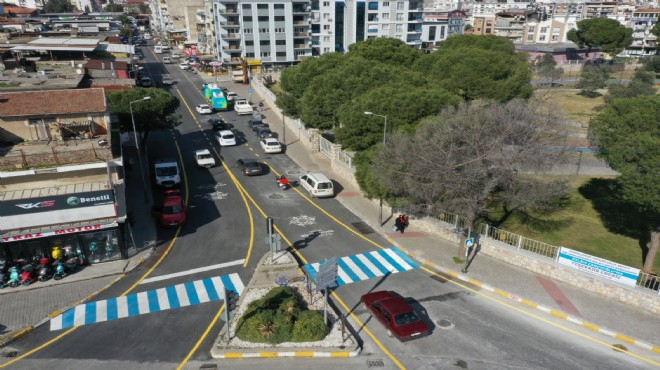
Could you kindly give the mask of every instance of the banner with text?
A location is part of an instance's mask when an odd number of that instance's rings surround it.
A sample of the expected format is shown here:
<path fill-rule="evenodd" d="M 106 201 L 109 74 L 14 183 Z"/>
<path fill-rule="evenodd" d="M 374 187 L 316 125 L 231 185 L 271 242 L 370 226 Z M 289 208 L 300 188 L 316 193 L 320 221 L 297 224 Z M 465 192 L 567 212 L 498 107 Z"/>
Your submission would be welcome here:
<path fill-rule="evenodd" d="M 611 280 L 631 286 L 636 286 L 636 284 L 640 270 L 635 268 L 620 264 L 561 246 L 557 262 L 560 264 L 568 266 Z"/>

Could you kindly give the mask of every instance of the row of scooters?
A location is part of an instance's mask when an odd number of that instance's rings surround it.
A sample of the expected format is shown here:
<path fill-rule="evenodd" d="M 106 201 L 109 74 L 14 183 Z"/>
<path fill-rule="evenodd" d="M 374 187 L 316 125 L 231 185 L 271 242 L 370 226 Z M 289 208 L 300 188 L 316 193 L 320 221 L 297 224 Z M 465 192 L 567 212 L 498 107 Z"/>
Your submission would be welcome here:
<path fill-rule="evenodd" d="M 21 285 L 27 286 L 38 281 L 46 281 L 50 279 L 59 280 L 76 271 L 80 265 L 84 264 L 84 260 L 81 251 L 75 255 L 65 255 L 62 253 L 53 253 L 53 257 L 60 257 L 51 262 L 51 258 L 34 256 L 30 259 L 19 259 L 9 262 L 5 259 L 0 259 L 0 288 L 11 287 L 17 287 Z"/>

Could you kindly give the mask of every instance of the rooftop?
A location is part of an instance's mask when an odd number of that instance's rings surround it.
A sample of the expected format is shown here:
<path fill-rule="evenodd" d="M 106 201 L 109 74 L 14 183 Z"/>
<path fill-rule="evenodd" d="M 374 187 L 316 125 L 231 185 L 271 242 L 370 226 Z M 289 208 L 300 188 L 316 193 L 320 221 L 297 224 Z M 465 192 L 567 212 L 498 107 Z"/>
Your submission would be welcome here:
<path fill-rule="evenodd" d="M 54 115 L 84 113 L 95 113 L 106 112 L 107 108 L 104 90 L 100 88 L 93 88 L 89 89 L 56 90 L 46 91 L 37 91 L 5 92 L 0 94 L 0 118 L 5 117 L 28 116 L 41 116 L 46 112 Z"/>

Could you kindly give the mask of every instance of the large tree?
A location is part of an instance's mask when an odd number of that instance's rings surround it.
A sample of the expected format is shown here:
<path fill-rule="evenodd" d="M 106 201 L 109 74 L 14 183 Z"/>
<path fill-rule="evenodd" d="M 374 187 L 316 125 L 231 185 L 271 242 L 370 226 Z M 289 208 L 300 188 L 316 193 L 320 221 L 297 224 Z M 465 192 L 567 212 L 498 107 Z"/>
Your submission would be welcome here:
<path fill-rule="evenodd" d="M 612 54 L 618 54 L 632 43 L 632 29 L 627 28 L 616 20 L 607 18 L 592 18 L 582 20 L 577 23 L 577 29 L 573 29 L 568 32 L 567 38 L 581 47 L 587 46 L 590 50 L 598 46 L 604 52 Z"/>
<path fill-rule="evenodd" d="M 598 156 L 603 159 L 615 170 L 621 174 L 618 178 L 623 199 L 635 205 L 644 217 L 646 225 L 641 225 L 648 230 L 650 243 L 645 257 L 643 271 L 651 273 L 660 241 L 660 96 L 655 96 L 615 100 L 590 124 L 590 139 L 593 145 L 599 148 Z"/>
<path fill-rule="evenodd" d="M 536 59 L 533 66 L 534 70 L 541 78 L 545 80 L 544 83 L 551 85 L 562 76 L 563 71 L 561 68 L 557 67 L 557 63 L 552 54 L 544 54 L 543 56 Z"/>
<path fill-rule="evenodd" d="M 123 5 L 114 3 L 114 0 L 110 0 L 109 3 L 102 9 L 106 12 L 123 12 L 124 8 Z"/>
<path fill-rule="evenodd" d="M 48 0 L 45 4 L 43 8 L 43 13 L 69 13 L 74 12 L 75 8 L 70 1 L 66 0 Z"/>
<path fill-rule="evenodd" d="M 580 89 L 585 96 L 594 97 L 599 95 L 596 90 L 604 88 L 609 78 L 609 69 L 606 65 L 590 64 L 586 64 L 583 68 L 581 76 L 576 85 L 576 88 Z"/>
<path fill-rule="evenodd" d="M 422 55 L 419 50 L 411 47 L 401 40 L 394 38 L 373 38 L 365 41 L 353 44 L 349 46 L 349 52 L 348 57 L 360 57 L 364 59 L 398 66 L 409 66 Z"/>
<path fill-rule="evenodd" d="M 608 94 L 605 98 L 608 103 L 615 99 L 631 98 L 641 96 L 651 96 L 656 94 L 655 81 L 655 72 L 642 69 L 638 69 L 629 85 L 611 85 L 608 89 Z"/>
<path fill-rule="evenodd" d="M 149 132 L 156 130 L 164 130 L 169 129 L 178 124 L 177 117 L 173 116 L 180 104 L 179 100 L 165 90 L 154 88 L 136 88 L 128 90 L 108 94 L 110 112 L 118 117 L 122 133 L 133 131 L 132 121 L 130 111 L 130 102 L 133 102 L 132 107 L 136 130 L 143 133 L 142 140 L 142 146 L 146 142 Z M 146 101 L 139 101 L 148 96 L 152 97 Z"/>
<path fill-rule="evenodd" d="M 544 179 L 532 175 L 549 170 L 554 165 L 565 162 L 564 151 L 554 149 L 563 142 L 564 132 L 558 119 L 550 112 L 538 106 L 531 106 L 521 100 L 515 100 L 505 103 L 476 101 L 445 109 L 439 115 L 426 118 L 414 134 L 398 132 L 393 134 L 387 146 L 381 147 L 372 159 L 371 174 L 362 178 L 372 182 L 375 178 L 385 190 L 381 192 L 396 200 L 405 199 L 412 205 L 423 207 L 428 211 L 447 210 L 466 216 L 471 226 L 478 217 L 489 212 L 488 200 L 496 191 L 501 196 L 517 196 L 517 201 L 510 200 L 510 204 L 519 204 L 522 192 L 517 192 L 512 189 L 534 189 L 533 196 L 529 197 L 528 205 L 537 204 L 558 196 L 556 190 L 562 187 L 537 185 Z"/>
<path fill-rule="evenodd" d="M 487 36 L 482 40 L 470 35 L 465 36 L 455 36 L 442 43 L 437 51 L 423 56 L 413 65 L 413 69 L 425 75 L 433 86 L 437 86 L 460 96 L 467 101 L 478 99 L 491 99 L 499 101 L 506 101 L 516 98 L 527 98 L 531 96 L 533 90 L 529 84 L 531 77 L 531 71 L 527 62 L 525 54 L 516 52 L 512 43 L 504 38 L 492 36 Z"/>

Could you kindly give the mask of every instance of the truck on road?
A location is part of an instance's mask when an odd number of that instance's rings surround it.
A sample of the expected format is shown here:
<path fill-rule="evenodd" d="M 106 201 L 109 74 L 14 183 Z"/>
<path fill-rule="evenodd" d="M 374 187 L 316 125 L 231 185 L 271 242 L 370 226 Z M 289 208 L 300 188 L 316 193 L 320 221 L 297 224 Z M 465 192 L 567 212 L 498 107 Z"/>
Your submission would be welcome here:
<path fill-rule="evenodd" d="M 245 78 L 244 71 L 242 70 L 235 70 L 231 72 L 233 82 L 238 83 L 245 83 Z"/>

